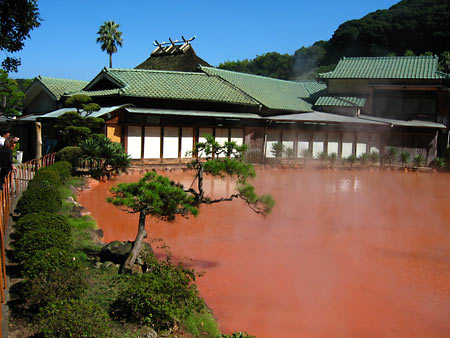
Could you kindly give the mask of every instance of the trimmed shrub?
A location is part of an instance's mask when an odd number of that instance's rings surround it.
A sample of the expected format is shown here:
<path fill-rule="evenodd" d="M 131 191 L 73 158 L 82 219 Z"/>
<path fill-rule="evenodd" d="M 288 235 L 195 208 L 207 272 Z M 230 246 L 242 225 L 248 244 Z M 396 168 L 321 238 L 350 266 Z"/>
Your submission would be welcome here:
<path fill-rule="evenodd" d="M 78 147 L 73 146 L 69 146 L 62 149 L 56 153 L 56 161 L 65 161 L 69 162 L 72 166 L 73 170 L 77 170 L 76 169 L 79 165 L 80 160 L 81 156 L 81 149 Z"/>
<path fill-rule="evenodd" d="M 48 249 L 35 252 L 29 259 L 25 261 L 22 272 L 25 279 L 25 296 L 30 306 L 37 306 L 41 307 L 52 301 L 73 299 L 78 298 L 82 295 L 87 286 L 86 278 L 83 272 L 81 263 L 75 258 L 73 253 L 67 250 L 62 250 L 59 248 L 50 248 Z"/>
<path fill-rule="evenodd" d="M 71 251 L 73 246 L 71 235 L 51 228 L 48 228 L 44 225 L 24 233 L 23 236 L 14 243 L 15 257 L 19 262 L 25 262 L 35 255 L 39 251 L 54 248 Z"/>
<path fill-rule="evenodd" d="M 117 318 L 121 318 L 147 325 L 151 325 L 155 330 L 163 330 L 172 328 L 176 324 L 189 316 L 195 311 L 201 311 L 205 307 L 204 303 L 198 296 L 198 291 L 196 285 L 192 283 L 195 279 L 195 275 L 193 271 L 185 268 L 180 265 L 174 265 L 169 262 L 159 262 L 154 258 L 149 264 L 149 272 L 142 275 L 133 275 L 128 277 L 128 282 L 126 287 L 119 295 L 117 299 L 112 306 L 112 315 Z"/>
<path fill-rule="evenodd" d="M 58 231 L 67 234 L 71 234 L 71 227 L 66 217 L 64 216 L 47 212 L 36 213 L 27 215 L 19 219 L 15 226 L 15 234 L 18 239 L 22 237 L 26 233 L 33 230 L 41 228 L 45 228 L 51 230 Z"/>
<path fill-rule="evenodd" d="M 31 181 L 27 190 L 23 194 L 16 205 L 15 212 L 22 216 L 33 213 L 44 212 L 56 212 L 60 210 L 62 206 L 62 196 L 58 186 L 52 185 L 48 182 L 36 183 L 32 184 L 35 180 Z"/>
<path fill-rule="evenodd" d="M 61 181 L 59 173 L 55 170 L 50 167 L 45 167 L 38 170 L 32 180 L 29 182 L 28 189 L 33 187 L 34 186 L 49 185 L 53 185 L 57 186 L 61 185 Z"/>
<path fill-rule="evenodd" d="M 24 263 L 22 271 L 22 275 L 24 278 L 31 279 L 38 277 L 40 275 L 48 275 L 57 270 L 68 271 L 80 269 L 80 262 L 74 258 L 74 253 L 63 249 L 55 248 L 50 248 L 45 250 L 41 250 L 37 252 Z"/>
<path fill-rule="evenodd" d="M 70 300 L 72 301 L 51 303 L 40 311 L 39 318 L 38 328 L 41 335 L 46 338 L 82 338 L 86 337 L 95 338 L 106 338 L 113 337 L 110 329 L 107 324 L 108 320 L 108 314 L 97 304 L 91 301 L 81 300 Z"/>
<path fill-rule="evenodd" d="M 49 168 L 59 174 L 60 179 L 61 183 L 65 183 L 70 176 L 72 171 L 72 165 L 67 161 L 59 161 L 47 168 Z"/>

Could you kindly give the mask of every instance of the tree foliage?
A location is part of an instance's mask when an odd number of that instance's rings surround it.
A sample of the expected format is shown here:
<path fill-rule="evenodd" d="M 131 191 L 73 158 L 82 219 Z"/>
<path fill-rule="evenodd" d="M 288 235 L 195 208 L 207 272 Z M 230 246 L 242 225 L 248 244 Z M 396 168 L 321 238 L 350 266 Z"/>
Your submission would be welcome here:
<path fill-rule="evenodd" d="M 132 249 L 121 271 L 132 271 L 132 267 L 139 253 L 142 241 L 147 235 L 145 228 L 146 215 L 172 222 L 177 214 L 185 217 L 198 214 L 198 207 L 202 204 L 211 204 L 234 200 L 238 198 L 243 200 L 255 212 L 264 215 L 270 213 L 274 205 L 274 201 L 270 195 L 257 196 L 254 187 L 246 180 L 256 176 L 255 170 L 252 165 L 244 161 L 244 154 L 247 148 L 244 144 L 240 146 L 233 142 L 227 142 L 222 146 L 210 135 L 205 135 L 206 141 L 197 143 L 194 150 L 195 154 L 202 154 L 203 158 L 196 158 L 189 164 L 189 168 L 194 169 L 196 174 L 190 187 L 186 189 L 181 185 L 174 182 L 153 172 L 147 173 L 142 179 L 135 183 L 121 183 L 111 189 L 113 196 L 108 198 L 109 202 L 131 213 L 139 213 L 138 233 Z M 206 195 L 203 186 L 204 174 L 219 178 L 231 177 L 236 180 L 236 190 L 233 194 L 219 198 L 212 198 Z M 197 181 L 197 189 L 193 188 Z"/>
<path fill-rule="evenodd" d="M 130 157 L 125 151 L 123 145 L 112 141 L 105 136 L 100 134 L 95 134 L 80 143 L 81 156 L 81 160 L 89 163 L 92 176 L 98 179 L 103 176 L 108 176 L 114 172 L 124 171 L 130 166 Z"/>
<path fill-rule="evenodd" d="M 0 0 L 0 50 L 1 50 L 7 53 L 12 53 L 20 51 L 24 46 L 24 41 L 30 37 L 30 31 L 40 26 L 41 17 L 40 19 L 37 3 L 37 0 Z M 20 59 L 8 56 L 2 61 L 2 68 L 9 72 L 13 71 L 17 71 L 18 66 L 20 66 Z"/>
<path fill-rule="evenodd" d="M 294 61 L 292 66 L 291 75 L 292 78 L 308 77 L 304 75 L 312 72 L 315 76 L 315 69 L 320 66 L 322 66 L 326 55 L 326 49 L 327 41 L 322 40 L 315 42 L 311 47 L 302 47 L 294 52 Z"/>
<path fill-rule="evenodd" d="M 334 63 L 343 56 L 383 56 L 392 52 L 398 55 L 404 55 L 406 50 L 411 50 L 416 54 L 421 54 L 430 51 L 438 56 L 450 47 L 443 41 L 450 41 L 450 1 L 422 0 L 403 0 L 388 9 L 375 11 L 358 20 L 351 20 L 344 23 L 335 31 L 327 46 L 327 62 Z"/>
<path fill-rule="evenodd" d="M 98 111 L 102 108 L 97 104 L 92 102 L 92 100 L 90 96 L 82 94 L 76 94 L 68 98 L 65 102 L 65 106 L 69 108 L 76 108 L 78 113 L 81 115 L 83 109 L 84 115 L 84 117 L 87 117 L 96 111 Z"/>
<path fill-rule="evenodd" d="M 107 200 L 115 206 L 123 207 L 132 213 L 141 212 L 166 221 L 173 221 L 178 213 L 184 216 L 191 214 L 197 215 L 198 211 L 193 197 L 186 193 L 181 186 L 165 177 L 158 175 L 154 172 L 149 172 L 141 179 L 135 183 L 121 183 L 111 189 L 114 197 Z"/>
<path fill-rule="evenodd" d="M 120 25 L 115 23 L 114 21 L 108 21 L 101 25 L 97 34 L 98 34 L 97 43 L 101 43 L 101 47 L 102 51 L 106 51 L 109 55 L 109 67 L 112 68 L 112 54 L 117 52 L 117 46 L 121 47 L 123 43 L 122 34 L 118 29 Z"/>
<path fill-rule="evenodd" d="M 76 146 L 80 144 L 80 142 L 90 137 L 95 134 L 101 133 L 105 121 L 101 118 L 89 116 L 92 112 L 100 110 L 100 106 L 98 104 L 92 103 L 92 99 L 86 95 L 73 95 L 65 101 L 66 107 L 76 108 L 78 111 L 69 111 L 58 117 L 58 120 L 55 126 L 61 135 L 66 146 Z"/>
<path fill-rule="evenodd" d="M 373 12 L 360 19 L 346 21 L 338 27 L 329 41 L 318 41 L 310 46 L 304 46 L 296 50 L 294 55 L 275 53 L 277 52 L 267 53 L 250 60 L 228 61 L 220 64 L 219 68 L 240 72 L 262 75 L 282 79 L 314 79 L 317 74 L 331 71 L 342 57 L 363 56 L 418 55 L 440 55 L 440 69 L 445 72 L 450 72 L 450 61 L 448 40 L 450 42 L 450 4 L 448 0 L 443 1 L 429 0 L 402 0 L 390 8 Z"/>
<path fill-rule="evenodd" d="M 288 54 L 282 54 L 275 52 L 270 52 L 259 56 L 251 60 L 246 59 L 241 61 L 228 61 L 220 64 L 218 68 L 264 76 L 282 79 L 289 79 L 291 76 L 291 68 L 293 60 L 292 56 Z"/>
<path fill-rule="evenodd" d="M 22 100 L 24 96 L 23 92 L 20 91 L 17 83 L 15 80 L 8 78 L 8 74 L 4 71 L 0 69 L 0 114 L 4 116 L 9 117 L 17 116 L 21 114 Z"/>

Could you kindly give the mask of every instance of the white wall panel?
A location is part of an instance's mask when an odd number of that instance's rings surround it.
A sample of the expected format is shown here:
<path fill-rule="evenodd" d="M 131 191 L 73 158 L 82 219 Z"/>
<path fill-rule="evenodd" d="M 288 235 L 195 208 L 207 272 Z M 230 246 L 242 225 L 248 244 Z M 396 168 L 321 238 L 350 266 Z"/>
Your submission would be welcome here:
<path fill-rule="evenodd" d="M 280 135 L 280 131 L 278 130 L 272 129 L 268 129 L 267 132 L 266 151 L 266 157 L 269 158 L 275 158 L 275 156 L 276 155 L 272 154 L 272 145 L 277 143 L 279 141 Z"/>
<path fill-rule="evenodd" d="M 133 160 L 134 159 L 141 159 L 142 136 L 142 127 L 140 126 L 128 126 L 127 137 L 127 152 Z"/>
<path fill-rule="evenodd" d="M 213 129 L 211 128 L 199 128 L 199 142 L 206 142 L 206 138 L 204 136 L 208 134 L 209 135 L 213 135 Z M 202 152 L 201 152 L 197 155 L 200 157 L 205 157 L 205 154 Z"/>
<path fill-rule="evenodd" d="M 282 143 L 286 150 L 289 148 L 294 149 L 295 135 L 295 131 L 293 130 L 283 130 L 282 135 L 283 140 Z M 283 154 L 283 158 L 284 157 L 287 155 Z"/>
<path fill-rule="evenodd" d="M 314 158 L 318 158 L 318 154 L 324 151 L 324 147 L 326 135 L 325 132 L 314 132 L 313 136 L 312 153 Z"/>
<path fill-rule="evenodd" d="M 164 127 L 164 132 L 163 153 L 163 158 L 178 158 L 179 140 L 179 128 L 177 127 Z"/>
<path fill-rule="evenodd" d="M 380 135 L 376 134 L 372 134 L 370 138 L 370 152 L 376 152 L 380 153 L 381 145 L 381 140 Z"/>
<path fill-rule="evenodd" d="M 192 158 L 193 144 L 193 128 L 182 128 L 182 132 L 181 153 L 181 157 L 184 158 Z"/>
<path fill-rule="evenodd" d="M 303 152 L 305 149 L 309 149 L 310 133 L 303 131 L 299 131 L 298 134 L 297 154 L 298 159 L 299 158 L 303 158 Z"/>
<path fill-rule="evenodd" d="M 328 135 L 328 145 L 327 154 L 329 155 L 333 153 L 339 154 L 338 153 L 339 149 L 340 135 L 341 134 L 329 132 Z"/>
<path fill-rule="evenodd" d="M 216 128 L 215 131 L 215 140 L 220 144 L 218 145 L 224 146 L 226 141 L 228 143 L 229 129 L 225 128 Z M 220 157 L 224 157 L 225 155 L 226 154 L 221 154 Z"/>
<path fill-rule="evenodd" d="M 241 145 L 243 144 L 244 134 L 244 130 L 242 129 L 231 129 L 231 141 L 236 142 L 237 145 Z"/>
<path fill-rule="evenodd" d="M 369 139 L 368 135 L 358 134 L 357 137 L 356 151 L 356 155 L 359 156 L 363 154 L 368 152 L 368 147 Z"/>
<path fill-rule="evenodd" d="M 351 155 L 352 155 L 353 151 L 354 134 L 352 133 L 345 133 L 343 134 L 342 149 L 342 158 L 346 158 Z"/>
<path fill-rule="evenodd" d="M 160 158 L 161 136 L 161 127 L 157 126 L 149 126 L 145 127 L 144 150 L 144 159 L 151 159 Z"/>

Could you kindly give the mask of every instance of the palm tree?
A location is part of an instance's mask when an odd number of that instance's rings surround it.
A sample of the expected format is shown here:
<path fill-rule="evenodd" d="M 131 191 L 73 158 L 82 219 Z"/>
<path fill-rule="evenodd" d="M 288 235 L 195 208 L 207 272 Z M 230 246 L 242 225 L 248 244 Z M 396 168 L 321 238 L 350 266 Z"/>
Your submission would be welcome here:
<path fill-rule="evenodd" d="M 122 46 L 123 41 L 122 36 L 122 32 L 118 31 L 119 25 L 112 21 L 108 21 L 101 25 L 97 34 L 100 36 L 96 39 L 97 43 L 101 43 L 101 47 L 102 51 L 106 51 L 109 55 L 110 59 L 109 67 L 112 68 L 112 54 L 117 52 L 117 46 Z"/>

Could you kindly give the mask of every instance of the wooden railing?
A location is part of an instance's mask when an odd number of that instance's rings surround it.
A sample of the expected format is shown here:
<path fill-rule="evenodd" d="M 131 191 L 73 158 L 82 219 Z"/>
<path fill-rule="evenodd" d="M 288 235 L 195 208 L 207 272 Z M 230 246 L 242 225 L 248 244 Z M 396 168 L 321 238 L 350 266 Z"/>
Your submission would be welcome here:
<path fill-rule="evenodd" d="M 7 288 L 6 263 L 6 236 L 8 229 L 9 221 L 11 212 L 11 208 L 15 205 L 16 199 L 20 197 L 27 188 L 29 181 L 33 179 L 35 173 L 39 168 L 49 166 L 55 162 L 55 152 L 38 159 L 34 159 L 18 166 L 6 176 L 0 196 L 0 235 L 1 267 L 0 290 L 0 296 L 1 304 L 6 303 L 5 290 Z M 3 324 L 2 312 L 0 310 L 0 320 Z M 2 337 L 2 331 L 0 328 L 0 338 Z"/>

